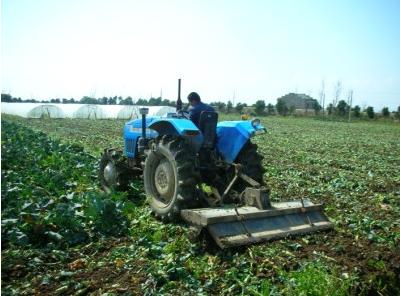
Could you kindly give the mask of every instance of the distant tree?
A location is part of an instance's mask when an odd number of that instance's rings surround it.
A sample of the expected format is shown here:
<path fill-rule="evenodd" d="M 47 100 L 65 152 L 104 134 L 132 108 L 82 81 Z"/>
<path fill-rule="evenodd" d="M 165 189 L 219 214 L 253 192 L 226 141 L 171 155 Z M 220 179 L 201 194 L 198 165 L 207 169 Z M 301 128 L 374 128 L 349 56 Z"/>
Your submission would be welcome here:
<path fill-rule="evenodd" d="M 268 115 L 272 115 L 275 114 L 275 108 L 273 104 L 269 103 L 266 108 L 267 109 L 267 113 Z"/>
<path fill-rule="evenodd" d="M 224 102 L 216 101 L 218 102 L 213 102 L 209 105 L 215 106 L 218 111 L 223 112 L 226 110 L 226 104 Z"/>
<path fill-rule="evenodd" d="M 155 98 L 151 97 L 153 98 L 150 98 L 148 103 L 150 107 L 151 106 L 158 106 L 162 105 L 162 101 L 161 97 Z"/>
<path fill-rule="evenodd" d="M 334 111 L 334 107 L 332 103 L 330 103 L 327 108 L 328 114 L 328 115 L 332 115 Z"/>
<path fill-rule="evenodd" d="M 335 109 L 336 113 L 338 116 L 342 116 L 342 117 L 346 115 L 347 113 L 348 115 L 348 105 L 344 100 L 340 100 L 338 103 L 336 108 Z"/>
<path fill-rule="evenodd" d="M 168 106 L 175 107 L 176 107 L 176 101 L 172 100 L 173 101 L 167 100 L 168 102 Z"/>
<path fill-rule="evenodd" d="M 1 97 L 1 102 L 12 102 L 13 100 L 12 96 L 9 94 L 3 94 L 2 92 Z"/>
<path fill-rule="evenodd" d="M 289 109 L 284 101 L 280 99 L 279 98 L 276 105 L 276 109 L 278 113 L 279 114 L 285 116 L 288 114 L 289 110 Z"/>
<path fill-rule="evenodd" d="M 148 101 L 146 99 L 142 99 L 140 98 L 136 101 L 136 105 L 145 106 L 149 105 L 148 104 Z"/>
<path fill-rule="evenodd" d="M 351 110 L 353 99 L 353 91 L 351 88 L 348 93 L 348 98 L 347 102 L 348 106 L 347 110 L 348 116 L 348 122 L 352 121 L 351 120 L 351 112 L 352 114 Z"/>
<path fill-rule="evenodd" d="M 248 106 L 247 105 L 246 103 L 240 103 L 240 102 L 235 106 L 235 110 L 239 113 L 241 113 L 244 107 Z"/>
<path fill-rule="evenodd" d="M 325 114 L 325 82 L 326 81 L 322 80 L 321 87 L 321 89 L 319 93 L 320 103 L 320 107 L 322 104 L 322 111 L 324 116 Z M 317 112 L 315 108 L 314 109 L 316 112 L 317 115 Z"/>
<path fill-rule="evenodd" d="M 50 102 L 53 103 L 60 103 L 61 102 L 59 98 L 55 98 L 57 99 L 51 99 Z"/>
<path fill-rule="evenodd" d="M 320 111 L 322 108 L 318 101 L 315 100 L 313 103 L 313 106 L 312 106 L 314 110 L 316 116 L 317 115 L 318 115 Z"/>
<path fill-rule="evenodd" d="M 337 82 L 334 87 L 334 99 L 332 104 L 335 108 L 340 98 L 342 90 L 342 84 L 340 80 L 338 81 Z"/>
<path fill-rule="evenodd" d="M 395 111 L 395 118 L 399 120 L 400 120 L 400 106 L 398 106 L 397 111 L 396 113 Z"/>
<path fill-rule="evenodd" d="M 133 101 L 131 97 L 129 96 L 124 99 L 121 98 L 119 101 L 119 105 L 133 105 Z"/>
<path fill-rule="evenodd" d="M 390 112 L 388 108 L 389 107 L 384 107 L 381 112 L 382 112 L 382 116 L 385 117 L 389 117 L 390 116 Z"/>
<path fill-rule="evenodd" d="M 133 105 L 133 101 L 132 97 L 129 96 L 124 99 L 126 100 L 124 100 L 126 105 Z"/>
<path fill-rule="evenodd" d="M 98 103 L 97 99 L 86 96 L 85 95 L 82 99 L 81 97 L 80 103 L 85 104 L 98 104 Z"/>
<path fill-rule="evenodd" d="M 107 103 L 109 105 L 115 105 L 117 104 L 117 100 L 118 98 L 119 97 L 116 96 L 108 98 Z"/>
<path fill-rule="evenodd" d="M 254 109 L 256 114 L 259 115 L 263 115 L 265 111 L 265 106 L 266 108 L 265 101 L 263 100 L 258 100 L 254 105 Z"/>
<path fill-rule="evenodd" d="M 161 104 L 164 106 L 175 106 L 175 102 L 170 101 L 167 99 L 163 99 Z"/>
<path fill-rule="evenodd" d="M 361 110 L 360 106 L 356 105 L 356 106 L 353 107 L 355 108 L 352 108 L 353 113 L 354 117 L 360 118 L 361 116 Z"/>
<path fill-rule="evenodd" d="M 108 98 L 106 97 L 101 97 L 103 98 L 99 98 L 97 99 L 98 103 L 98 104 L 107 105 L 108 103 Z"/>
<path fill-rule="evenodd" d="M 229 100 L 226 106 L 226 113 L 231 113 L 233 109 L 233 103 Z"/>
<path fill-rule="evenodd" d="M 365 111 L 366 111 L 368 118 L 373 119 L 375 116 L 374 108 L 370 106 L 368 106 Z"/>
<path fill-rule="evenodd" d="M 296 109 L 297 108 L 293 105 L 292 104 L 289 108 L 289 115 L 293 115 L 295 113 Z M 307 113 L 307 110 L 306 111 Z"/>

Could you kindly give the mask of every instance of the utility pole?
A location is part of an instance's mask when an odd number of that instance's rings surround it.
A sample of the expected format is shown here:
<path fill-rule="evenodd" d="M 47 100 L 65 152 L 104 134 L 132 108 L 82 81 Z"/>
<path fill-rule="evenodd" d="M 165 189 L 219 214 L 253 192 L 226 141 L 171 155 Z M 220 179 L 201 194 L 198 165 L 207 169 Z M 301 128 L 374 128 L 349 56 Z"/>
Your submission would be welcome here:
<path fill-rule="evenodd" d="M 340 97 L 342 90 L 342 84 L 340 80 L 339 79 L 335 85 L 334 92 L 334 97 L 332 105 L 331 116 L 332 119 L 334 113 L 336 109 L 336 106 L 340 98 Z"/>
<path fill-rule="evenodd" d="M 325 115 L 325 84 L 324 80 L 322 80 L 321 89 L 319 94 L 320 100 L 320 106 L 322 106 L 322 112 L 324 117 Z"/>
<path fill-rule="evenodd" d="M 349 112 L 348 117 L 348 121 L 350 124 L 351 116 L 351 110 L 353 95 L 353 90 L 350 90 L 349 93 L 348 98 Z"/>

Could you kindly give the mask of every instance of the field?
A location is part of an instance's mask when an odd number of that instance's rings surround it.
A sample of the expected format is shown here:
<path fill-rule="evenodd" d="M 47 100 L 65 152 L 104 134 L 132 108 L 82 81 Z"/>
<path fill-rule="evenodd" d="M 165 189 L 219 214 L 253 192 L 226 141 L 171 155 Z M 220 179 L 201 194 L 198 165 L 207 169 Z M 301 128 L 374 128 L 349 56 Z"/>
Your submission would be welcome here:
<path fill-rule="evenodd" d="M 205 248 L 202 243 L 191 240 L 187 226 L 178 224 L 163 225 L 151 215 L 139 180 L 132 183 L 127 193 L 104 194 L 99 191 L 96 177 L 100 153 L 104 148 L 122 146 L 122 133 L 123 121 L 101 120 L 34 120 L 2 115 L 2 294 L 9 295 L 49 294 L 98 295 L 230 295 L 400 295 L 400 124 L 365 122 L 346 123 L 304 118 L 265 117 L 262 122 L 269 132 L 253 139 L 264 158 L 265 178 L 271 189 L 273 200 L 291 200 L 301 196 L 325 203 L 327 214 L 336 227 L 333 231 L 282 240 L 224 251 Z"/>

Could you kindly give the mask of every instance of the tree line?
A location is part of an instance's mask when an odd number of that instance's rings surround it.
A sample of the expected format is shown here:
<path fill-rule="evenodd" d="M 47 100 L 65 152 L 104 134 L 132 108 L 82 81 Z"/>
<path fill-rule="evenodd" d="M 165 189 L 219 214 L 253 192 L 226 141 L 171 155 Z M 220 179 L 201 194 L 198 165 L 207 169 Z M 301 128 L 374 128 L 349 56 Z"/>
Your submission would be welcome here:
<path fill-rule="evenodd" d="M 247 113 L 260 116 L 265 115 L 278 115 L 287 116 L 296 114 L 296 108 L 292 105 L 288 106 L 283 99 L 278 99 L 276 104 L 274 105 L 270 103 L 266 104 L 264 100 L 257 100 L 254 104 L 249 106 L 245 103 L 238 103 L 235 107 L 230 100 L 228 103 L 216 102 L 211 103 L 218 111 L 228 113 Z M 369 106 L 363 109 L 360 106 L 356 105 L 352 108 L 346 101 L 340 100 L 335 107 L 332 103 L 327 106 L 326 110 L 323 110 L 321 105 L 315 100 L 305 103 L 306 108 L 302 110 L 304 115 L 324 115 L 332 117 L 332 116 L 346 118 L 350 115 L 355 118 L 360 118 L 364 115 L 368 118 L 372 119 L 377 117 L 378 115 L 373 106 Z M 390 118 L 391 112 L 388 107 L 383 107 L 379 115 L 385 118 Z M 392 112 L 396 119 L 400 119 L 400 105 L 396 111 Z"/>
<path fill-rule="evenodd" d="M 9 94 L 1 94 L 1 102 L 8 102 L 35 103 L 55 103 L 70 104 L 74 103 L 87 104 L 118 105 L 131 105 L 154 106 L 176 106 L 176 102 L 167 99 L 157 98 L 151 98 L 148 100 L 140 98 L 135 101 L 129 96 L 125 98 L 120 96 L 96 98 L 85 96 L 78 100 L 73 98 L 67 99 L 60 99 L 40 100 L 31 99 L 25 100 L 13 97 Z M 235 105 L 230 101 L 226 102 L 216 101 L 210 103 L 217 111 L 225 113 L 247 113 L 251 115 L 256 115 L 260 116 L 267 115 L 279 115 L 286 116 L 296 114 L 296 109 L 294 105 L 288 105 L 282 97 L 277 99 L 276 105 L 270 103 L 266 104 L 265 100 L 258 100 L 253 104 L 249 105 L 239 102 Z M 339 100 L 335 106 L 332 102 L 324 109 L 317 100 L 311 99 L 307 99 L 304 104 L 303 115 L 320 115 L 332 117 L 340 117 L 345 118 L 349 116 L 356 118 L 366 117 L 372 119 L 379 116 L 372 106 L 368 106 L 363 111 L 360 106 L 356 105 L 352 107 L 344 100 Z M 391 113 L 388 107 L 384 107 L 380 113 L 380 117 L 389 118 Z M 393 113 L 394 118 L 400 119 L 400 106 Z"/>
<path fill-rule="evenodd" d="M 91 104 L 114 105 L 134 105 L 157 106 L 176 106 L 176 102 L 165 99 L 160 98 L 162 97 L 155 98 L 151 98 L 148 100 L 139 98 L 139 99 L 135 101 L 129 96 L 125 98 L 120 96 L 96 98 L 88 96 L 84 96 L 79 101 L 73 98 L 67 99 L 63 98 L 61 99 L 59 98 L 47 100 L 42 100 L 30 99 L 24 100 L 18 97 L 18 98 L 13 97 L 9 94 L 1 94 L 1 102 L 9 102 L 32 103 L 47 103 L 70 104 Z"/>

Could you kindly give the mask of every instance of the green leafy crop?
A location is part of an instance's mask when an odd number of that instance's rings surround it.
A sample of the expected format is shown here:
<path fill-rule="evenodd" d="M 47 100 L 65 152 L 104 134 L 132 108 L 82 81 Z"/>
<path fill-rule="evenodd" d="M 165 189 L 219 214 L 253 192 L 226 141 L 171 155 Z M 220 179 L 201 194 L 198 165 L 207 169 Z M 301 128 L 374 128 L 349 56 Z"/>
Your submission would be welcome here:
<path fill-rule="evenodd" d="M 44 133 L 35 132 L 30 129 L 17 124 L 2 120 L 2 233 L 3 243 L 22 245 L 66 245 L 72 245 L 84 242 L 97 235 L 122 235 L 127 233 L 129 223 L 124 212 L 124 207 L 128 202 L 122 196 L 116 202 L 96 189 L 96 181 L 97 160 L 85 152 L 82 147 L 75 144 L 68 145 L 48 138 Z"/>
<path fill-rule="evenodd" d="M 182 224 L 164 224 L 154 218 L 145 202 L 142 184 L 137 180 L 132 183 L 127 193 L 106 194 L 99 192 L 97 185 L 97 169 L 101 151 L 105 148 L 122 146 L 122 129 L 125 122 L 114 120 L 34 120 L 3 115 L 2 130 L 2 292 L 6 295 L 34 294 L 121 295 L 381 295 L 396 295 L 400 293 L 399 279 L 400 269 L 400 126 L 396 124 L 369 122 L 348 123 L 288 117 L 265 117 L 260 119 L 269 132 L 253 139 L 264 158 L 265 179 L 271 190 L 271 197 L 274 201 L 291 200 L 303 197 L 325 204 L 325 211 L 335 226 L 334 231 L 318 233 L 235 249 L 221 251 L 210 246 L 205 236 L 193 241 L 190 228 Z M 222 119 L 239 119 L 235 116 L 221 115 Z"/>

